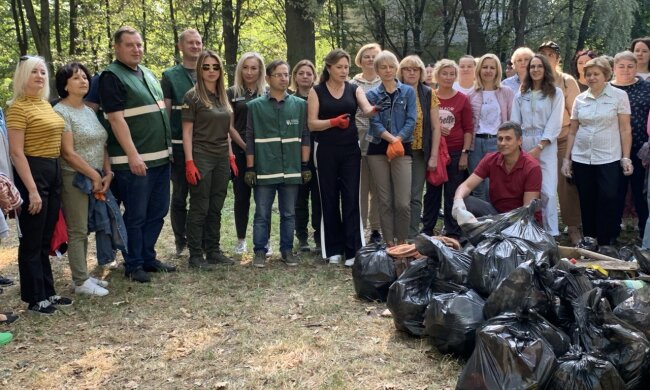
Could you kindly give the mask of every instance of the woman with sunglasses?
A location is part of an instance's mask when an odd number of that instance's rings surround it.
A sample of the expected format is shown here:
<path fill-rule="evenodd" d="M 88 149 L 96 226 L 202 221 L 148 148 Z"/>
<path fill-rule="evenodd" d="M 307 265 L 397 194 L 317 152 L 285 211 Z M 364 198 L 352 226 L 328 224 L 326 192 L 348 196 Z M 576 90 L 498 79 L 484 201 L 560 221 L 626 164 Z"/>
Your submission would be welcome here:
<path fill-rule="evenodd" d="M 13 97 L 8 103 L 6 118 L 11 157 L 14 165 L 14 175 L 15 183 L 24 201 L 19 218 L 22 234 L 19 242 L 18 261 L 20 276 L 21 299 L 28 304 L 29 311 L 41 314 L 52 314 L 56 312 L 56 306 L 72 305 L 72 300 L 57 295 L 54 288 L 54 282 L 49 258 L 50 242 L 59 214 L 61 197 L 61 177 L 59 160 L 61 149 L 61 139 L 65 121 L 55 112 L 47 101 L 50 92 L 47 65 L 42 57 L 22 57 L 13 76 Z"/>
<path fill-rule="evenodd" d="M 266 89 L 266 83 L 264 75 L 265 67 L 263 59 L 259 53 L 253 52 L 247 52 L 240 57 L 235 70 L 234 84 L 226 90 L 232 112 L 230 128 L 230 136 L 232 140 L 232 147 L 238 171 L 243 173 L 233 177 L 234 207 L 234 215 L 237 238 L 237 243 L 234 250 L 235 254 L 240 255 L 246 252 L 246 233 L 249 220 L 249 214 L 251 194 L 251 188 L 245 183 L 243 174 L 246 170 L 246 147 L 245 138 L 247 118 L 247 110 L 246 103 L 264 94 Z M 271 256 L 270 246 L 267 250 L 267 255 Z"/>
<path fill-rule="evenodd" d="M 215 265 L 231 265 L 235 262 L 223 254 L 220 247 L 221 213 L 226 196 L 230 173 L 229 156 L 230 143 L 229 132 L 232 112 L 226 92 L 223 74 L 223 64 L 219 56 L 210 49 L 201 53 L 198 59 L 196 68 L 197 84 L 185 94 L 182 112 L 183 146 L 186 162 L 186 178 L 189 185 L 190 198 L 187 225 L 187 240 L 189 252 L 189 267 L 211 271 Z M 202 257 L 205 251 L 206 258 Z"/>

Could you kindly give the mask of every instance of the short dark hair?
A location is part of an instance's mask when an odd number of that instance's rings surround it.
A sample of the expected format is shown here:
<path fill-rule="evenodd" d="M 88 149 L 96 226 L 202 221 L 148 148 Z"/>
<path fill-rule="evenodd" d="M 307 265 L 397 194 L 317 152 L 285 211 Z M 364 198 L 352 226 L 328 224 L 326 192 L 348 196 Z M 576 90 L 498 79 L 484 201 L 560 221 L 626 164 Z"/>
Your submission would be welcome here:
<path fill-rule="evenodd" d="M 123 34 L 139 34 L 139 33 L 135 28 L 128 26 L 121 26 L 113 35 L 113 40 L 114 44 L 118 44 L 121 42 L 121 38 Z"/>
<path fill-rule="evenodd" d="M 56 72 L 55 78 L 56 88 L 58 93 L 61 98 L 66 98 L 69 94 L 66 88 L 68 80 L 76 73 L 80 70 L 86 75 L 88 82 L 88 87 L 90 91 L 91 76 L 89 70 L 82 64 L 78 62 L 71 62 L 64 65 Z"/>
<path fill-rule="evenodd" d="M 498 128 L 496 132 L 501 131 L 513 130 L 517 139 L 519 139 L 522 137 L 523 133 L 521 126 L 519 123 L 512 121 L 505 121 L 507 122 L 503 122 Z"/>
<path fill-rule="evenodd" d="M 286 61 L 282 60 L 274 60 L 266 66 L 266 68 L 265 72 L 267 76 L 271 76 L 273 72 L 278 66 L 285 65 L 286 65 L 290 74 L 291 70 L 291 69 L 289 65 Z"/>

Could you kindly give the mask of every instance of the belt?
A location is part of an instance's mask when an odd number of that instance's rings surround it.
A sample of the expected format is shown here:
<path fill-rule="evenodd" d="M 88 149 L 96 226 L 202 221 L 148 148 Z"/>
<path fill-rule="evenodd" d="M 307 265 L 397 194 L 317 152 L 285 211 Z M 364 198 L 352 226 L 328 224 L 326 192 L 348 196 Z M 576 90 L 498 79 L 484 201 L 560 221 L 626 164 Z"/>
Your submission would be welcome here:
<path fill-rule="evenodd" d="M 494 135 L 482 133 L 480 134 L 479 134 L 474 135 L 478 138 L 486 138 L 484 139 L 496 138 L 497 136 L 498 135 Z"/>

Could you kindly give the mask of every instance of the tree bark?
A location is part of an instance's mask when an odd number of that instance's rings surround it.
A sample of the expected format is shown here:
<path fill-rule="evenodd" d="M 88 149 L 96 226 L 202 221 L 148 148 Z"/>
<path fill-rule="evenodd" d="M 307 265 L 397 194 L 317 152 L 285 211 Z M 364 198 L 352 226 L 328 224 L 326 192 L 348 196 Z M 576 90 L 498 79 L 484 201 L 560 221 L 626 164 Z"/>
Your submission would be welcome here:
<path fill-rule="evenodd" d="M 481 21 L 481 14 L 478 6 L 476 0 L 460 0 L 461 2 L 463 12 L 467 26 L 469 51 L 472 55 L 477 56 L 485 54 L 487 50 L 486 40 Z"/>
<path fill-rule="evenodd" d="M 55 40 L 55 44 L 58 55 L 61 55 L 62 51 L 61 32 L 60 25 L 61 27 L 60 14 L 60 0 L 54 0 L 54 20 Z"/>
<path fill-rule="evenodd" d="M 27 31 L 25 23 L 21 0 L 12 0 L 11 5 L 11 9 L 15 28 L 19 51 L 20 55 L 26 55 L 28 50 L 28 44 Z"/>
<path fill-rule="evenodd" d="M 178 29 L 176 21 L 173 0 L 169 0 L 170 19 L 172 28 L 172 36 L 174 44 L 174 57 L 176 62 L 180 62 L 180 53 L 178 47 Z"/>
<path fill-rule="evenodd" d="M 113 57 L 112 42 L 111 17 L 110 19 L 110 5 L 109 0 L 104 0 L 105 8 L 105 19 L 106 25 L 105 25 L 107 37 L 107 45 L 108 61 L 111 62 Z"/>
<path fill-rule="evenodd" d="M 309 1 L 285 0 L 285 10 L 286 16 L 285 29 L 287 41 L 287 57 L 289 64 L 293 65 L 303 59 L 308 59 L 315 62 L 315 29 L 313 15 L 315 11 L 315 7 L 321 5 L 324 1 Z"/>
<path fill-rule="evenodd" d="M 78 5 L 77 0 L 69 0 L 70 9 L 69 32 L 69 54 L 72 55 L 79 54 L 79 50 L 77 45 L 77 41 L 79 36 L 79 32 L 77 23 L 78 11 Z"/>
<path fill-rule="evenodd" d="M 49 81 L 51 92 L 56 90 L 54 75 L 54 70 L 52 62 L 52 55 L 50 41 L 50 33 L 49 29 L 50 25 L 50 12 L 48 0 L 41 0 L 40 5 L 40 25 L 31 0 L 25 0 L 24 4 L 28 21 L 32 34 L 32 35 L 38 54 L 44 58 L 49 68 Z"/>
<path fill-rule="evenodd" d="M 528 0 L 513 0 L 511 4 L 512 4 L 512 8 L 513 22 L 515 34 L 514 48 L 521 47 L 525 45 L 525 38 L 524 34 L 526 29 L 527 18 L 529 7 Z"/>
<path fill-rule="evenodd" d="M 240 22 L 241 8 L 243 4 L 242 0 L 236 0 L 234 8 L 233 7 L 233 0 L 223 0 L 222 13 L 224 52 L 229 84 L 231 86 L 234 82 L 234 74 L 236 69 L 239 37 L 239 32 L 241 27 Z"/>
<path fill-rule="evenodd" d="M 582 50 L 586 40 L 588 34 L 589 26 L 591 19 L 593 15 L 594 7 L 595 0 L 586 0 L 585 5 L 585 9 L 581 21 L 579 29 L 578 38 L 576 44 L 576 50 Z"/>

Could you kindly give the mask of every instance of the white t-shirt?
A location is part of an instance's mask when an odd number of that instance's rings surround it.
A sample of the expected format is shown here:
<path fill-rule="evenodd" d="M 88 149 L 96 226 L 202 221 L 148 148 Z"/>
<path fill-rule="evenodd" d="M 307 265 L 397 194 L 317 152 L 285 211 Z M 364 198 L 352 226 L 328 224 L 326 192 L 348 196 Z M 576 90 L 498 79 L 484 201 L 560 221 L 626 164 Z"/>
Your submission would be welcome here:
<path fill-rule="evenodd" d="M 650 78 L 650 73 L 643 73 L 637 72 L 637 76 L 644 80 L 649 80 Z"/>
<path fill-rule="evenodd" d="M 495 135 L 498 127 L 501 123 L 501 109 L 496 97 L 496 91 L 483 91 L 483 103 L 481 107 L 479 118 L 479 127 L 476 134 L 486 134 Z"/>
<path fill-rule="evenodd" d="M 463 93 L 466 95 L 467 95 L 474 90 L 474 87 L 472 86 L 468 88 L 463 88 L 458 82 L 454 82 L 453 86 L 451 87 L 455 90 Z"/>

